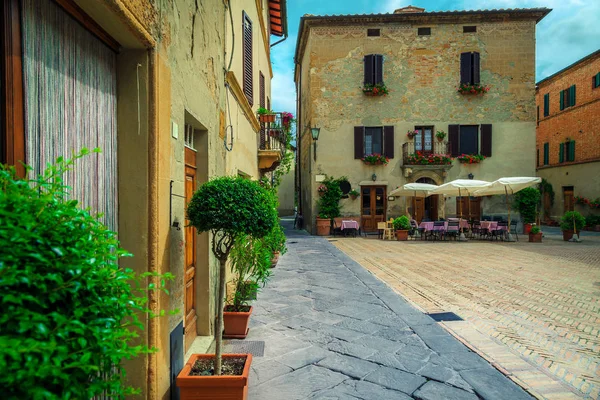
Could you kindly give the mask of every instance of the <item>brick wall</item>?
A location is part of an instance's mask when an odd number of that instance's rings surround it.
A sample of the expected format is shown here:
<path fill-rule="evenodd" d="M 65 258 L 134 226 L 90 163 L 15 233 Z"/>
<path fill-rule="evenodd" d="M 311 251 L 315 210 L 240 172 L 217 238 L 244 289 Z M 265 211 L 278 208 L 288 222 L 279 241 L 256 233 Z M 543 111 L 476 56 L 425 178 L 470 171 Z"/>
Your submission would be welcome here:
<path fill-rule="evenodd" d="M 600 72 L 600 52 L 593 57 L 539 84 L 536 96 L 536 103 L 539 108 L 540 119 L 536 131 L 536 146 L 540 153 L 540 166 L 543 166 L 543 159 L 544 143 L 549 143 L 549 167 L 560 165 L 559 160 L 559 145 L 568 139 L 575 140 L 575 163 L 579 162 L 600 159 L 600 87 L 592 88 L 592 77 Z M 573 85 L 576 85 L 576 104 L 561 111 L 559 97 L 561 91 Z M 549 92 L 550 112 L 549 117 L 544 117 L 544 96 Z"/>

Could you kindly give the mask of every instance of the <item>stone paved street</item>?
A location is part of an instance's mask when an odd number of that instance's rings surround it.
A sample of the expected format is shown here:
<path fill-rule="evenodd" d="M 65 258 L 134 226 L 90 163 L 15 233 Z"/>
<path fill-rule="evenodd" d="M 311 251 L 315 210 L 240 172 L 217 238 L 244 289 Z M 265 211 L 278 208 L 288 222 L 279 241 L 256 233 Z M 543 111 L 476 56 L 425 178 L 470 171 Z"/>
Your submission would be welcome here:
<path fill-rule="evenodd" d="M 584 232 L 582 243 L 564 243 L 556 230 L 547 229 L 549 233 L 542 244 L 529 244 L 523 235 L 517 243 L 473 241 L 467 243 L 410 241 L 402 242 L 357 238 L 336 238 L 334 244 L 401 294 L 412 303 L 429 313 L 448 311 L 458 314 L 464 321 L 443 322 L 443 326 L 490 361 L 497 364 L 514 380 L 539 398 L 560 399 L 583 397 L 597 399 L 600 391 L 600 235 Z"/>
<path fill-rule="evenodd" d="M 526 392 L 444 330 L 435 321 L 412 306 L 385 284 L 323 238 L 314 237 L 287 229 L 289 252 L 280 259 L 273 278 L 260 294 L 251 319 L 251 329 L 246 341 L 265 341 L 264 356 L 254 358 L 250 379 L 249 400 L 310 399 L 375 399 L 379 400 L 410 399 L 436 400 L 441 399 L 531 399 Z M 290 221 L 283 221 L 289 229 Z"/>

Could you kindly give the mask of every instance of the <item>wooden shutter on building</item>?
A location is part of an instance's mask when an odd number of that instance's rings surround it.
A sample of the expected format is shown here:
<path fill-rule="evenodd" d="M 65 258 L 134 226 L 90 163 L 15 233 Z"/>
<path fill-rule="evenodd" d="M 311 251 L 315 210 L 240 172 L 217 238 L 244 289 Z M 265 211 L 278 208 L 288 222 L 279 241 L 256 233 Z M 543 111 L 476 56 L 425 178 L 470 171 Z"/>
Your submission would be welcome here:
<path fill-rule="evenodd" d="M 471 53 L 461 53 L 460 60 L 460 84 L 469 84 L 471 80 Z"/>
<path fill-rule="evenodd" d="M 472 62 L 473 63 L 472 68 L 472 81 L 471 83 L 475 84 L 479 84 L 480 82 L 480 54 L 476 52 L 471 55 L 473 55 Z"/>
<path fill-rule="evenodd" d="M 390 158 L 394 158 L 394 126 L 384 126 L 383 131 L 384 129 L 383 152 L 383 156 Z"/>
<path fill-rule="evenodd" d="M 562 111 L 564 108 L 564 90 L 563 90 L 561 91 L 560 92 L 560 97 L 559 95 L 560 101 L 560 110 Z"/>
<path fill-rule="evenodd" d="M 544 95 L 544 117 L 550 116 L 549 115 L 549 93 L 548 93 Z"/>
<path fill-rule="evenodd" d="M 568 156 L 567 161 L 575 161 L 575 142 L 574 140 L 570 142 L 568 148 Z"/>
<path fill-rule="evenodd" d="M 372 85 L 376 83 L 373 81 L 374 69 L 374 59 L 375 55 L 366 55 L 364 58 L 364 85 Z"/>
<path fill-rule="evenodd" d="M 549 143 L 544 143 L 544 148 L 543 163 L 544 165 L 548 165 L 549 163 Z"/>
<path fill-rule="evenodd" d="M 487 157 L 492 157 L 492 124 L 481 124 L 481 147 L 480 154 Z"/>
<path fill-rule="evenodd" d="M 265 78 L 261 71 L 259 74 L 259 106 L 263 108 L 264 108 L 266 103 L 265 102 L 266 95 L 265 90 Z"/>
<path fill-rule="evenodd" d="M 560 143 L 559 146 L 559 163 L 563 163 L 564 161 L 564 143 Z"/>
<path fill-rule="evenodd" d="M 253 46 L 252 23 L 247 14 L 243 11 L 243 91 L 250 105 L 253 105 Z"/>
<path fill-rule="evenodd" d="M 458 156 L 459 150 L 459 125 L 448 125 L 448 136 L 450 144 L 451 152 L 451 156 L 455 157 Z"/>
<path fill-rule="evenodd" d="M 364 126 L 357 126 L 355 127 L 354 128 L 354 158 L 356 159 L 360 159 L 364 157 Z"/>
<path fill-rule="evenodd" d="M 383 83 L 383 55 L 374 55 L 374 76 L 373 78 L 374 84 L 378 84 Z"/>
<path fill-rule="evenodd" d="M 574 106 L 576 103 L 576 85 L 574 85 L 569 88 L 569 106 Z"/>

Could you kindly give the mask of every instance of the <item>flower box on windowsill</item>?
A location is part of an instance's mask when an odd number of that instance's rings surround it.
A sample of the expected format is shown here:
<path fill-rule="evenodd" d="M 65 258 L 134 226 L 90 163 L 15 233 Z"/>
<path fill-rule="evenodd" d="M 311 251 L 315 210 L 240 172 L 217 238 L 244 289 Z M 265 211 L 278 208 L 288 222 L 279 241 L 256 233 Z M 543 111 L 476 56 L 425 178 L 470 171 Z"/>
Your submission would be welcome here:
<path fill-rule="evenodd" d="M 372 85 L 368 84 L 363 86 L 362 89 L 363 93 L 367 96 L 385 96 L 390 93 L 385 85 L 386 84 L 380 83 L 382 84 Z"/>
<path fill-rule="evenodd" d="M 410 165 L 451 165 L 453 158 L 446 154 L 424 154 L 419 152 L 412 154 L 408 155 L 405 164 Z"/>
<path fill-rule="evenodd" d="M 479 84 L 460 84 L 460 85 L 457 89 L 458 93 L 465 95 L 482 95 L 488 92 L 491 89 L 488 86 Z"/>
<path fill-rule="evenodd" d="M 362 158 L 363 163 L 367 165 L 387 165 L 389 162 L 389 158 L 379 154 L 372 154 L 366 156 Z"/>
<path fill-rule="evenodd" d="M 486 157 L 482 155 L 468 155 L 464 154 L 458 157 L 457 158 L 461 164 L 476 164 L 482 162 Z"/>

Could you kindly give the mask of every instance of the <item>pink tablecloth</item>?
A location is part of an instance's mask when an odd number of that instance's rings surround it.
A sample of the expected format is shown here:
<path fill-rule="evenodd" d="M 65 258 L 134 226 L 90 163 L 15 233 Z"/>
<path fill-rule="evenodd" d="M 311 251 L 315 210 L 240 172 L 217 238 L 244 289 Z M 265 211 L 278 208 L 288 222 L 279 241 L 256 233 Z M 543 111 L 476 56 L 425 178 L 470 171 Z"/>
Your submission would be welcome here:
<path fill-rule="evenodd" d="M 471 227 L 466 219 L 452 218 L 448 218 L 448 221 L 451 222 L 459 222 L 459 227 L 463 229 L 468 229 Z"/>
<path fill-rule="evenodd" d="M 359 228 L 358 222 L 357 222 L 353 220 L 342 220 L 341 226 L 341 230 L 348 229 L 354 229 L 358 230 Z"/>
<path fill-rule="evenodd" d="M 434 227 L 434 223 L 435 222 L 432 221 L 428 222 L 422 222 L 419 224 L 419 228 L 423 228 L 427 231 L 438 230 L 442 228 L 440 227 Z M 459 224 L 459 227 L 464 229 L 468 229 L 469 225 L 467 221 L 465 220 L 461 220 Z M 448 221 L 444 221 L 444 230 L 448 230 Z M 457 219 L 456 218 L 455 222 L 459 220 Z"/>
<path fill-rule="evenodd" d="M 486 229 L 490 230 L 488 231 L 496 230 L 498 222 L 496 221 L 481 221 L 480 224 L 481 228 Z"/>

